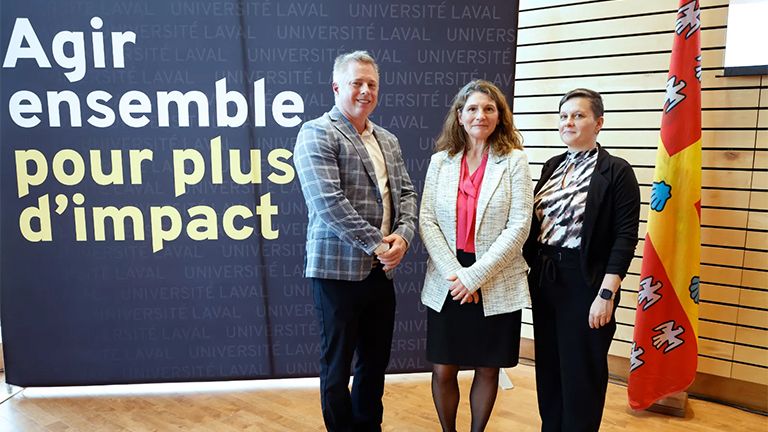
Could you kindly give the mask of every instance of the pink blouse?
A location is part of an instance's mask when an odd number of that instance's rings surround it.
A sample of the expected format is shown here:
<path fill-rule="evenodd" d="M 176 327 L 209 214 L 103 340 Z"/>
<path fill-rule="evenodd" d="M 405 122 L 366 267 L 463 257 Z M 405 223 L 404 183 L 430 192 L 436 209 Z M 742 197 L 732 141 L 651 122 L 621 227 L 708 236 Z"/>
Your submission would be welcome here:
<path fill-rule="evenodd" d="M 468 165 L 466 161 L 466 153 L 462 158 L 459 185 L 457 204 L 457 227 L 456 248 L 465 252 L 471 253 L 475 253 L 475 247 L 474 240 L 477 203 L 488 158 L 488 153 L 485 153 L 479 167 L 470 176 Z"/>

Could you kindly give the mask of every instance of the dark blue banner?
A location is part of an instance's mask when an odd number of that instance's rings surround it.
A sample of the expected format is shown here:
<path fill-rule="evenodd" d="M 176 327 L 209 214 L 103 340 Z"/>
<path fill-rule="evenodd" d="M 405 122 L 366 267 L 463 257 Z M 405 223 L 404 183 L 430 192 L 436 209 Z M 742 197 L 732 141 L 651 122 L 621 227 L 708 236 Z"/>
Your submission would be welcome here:
<path fill-rule="evenodd" d="M 472 2 L 413 1 L 408 3 L 325 1 L 190 1 L 108 0 L 78 1 L 26 0 L 0 4 L 2 76 L 0 265 L 1 312 L 7 383 L 23 386 L 73 385 L 313 376 L 318 374 L 319 339 L 310 286 L 302 276 L 306 212 L 291 156 L 300 124 L 332 108 L 331 70 L 336 55 L 365 48 L 378 60 L 381 70 L 379 105 L 371 119 L 399 136 L 407 166 L 420 192 L 432 148 L 453 95 L 473 77 L 492 80 L 512 96 L 518 2 L 487 0 Z M 416 241 L 396 275 L 398 309 L 390 372 L 425 370 L 425 311 L 418 298 L 425 271 L 425 251 Z"/>

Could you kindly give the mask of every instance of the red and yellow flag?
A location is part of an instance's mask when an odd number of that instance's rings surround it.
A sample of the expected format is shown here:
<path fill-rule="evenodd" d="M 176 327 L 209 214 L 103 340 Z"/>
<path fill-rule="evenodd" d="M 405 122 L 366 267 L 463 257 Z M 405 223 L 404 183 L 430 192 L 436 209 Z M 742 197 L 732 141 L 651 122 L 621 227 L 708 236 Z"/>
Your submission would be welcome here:
<path fill-rule="evenodd" d="M 697 367 L 697 353 L 700 251 L 701 145 L 701 90 L 700 9 L 698 0 L 681 0 L 675 23 L 675 34 L 667 83 L 659 142 L 650 200 L 650 205 L 638 294 L 638 300 L 631 357 L 628 393 L 630 406 L 635 409 L 645 409 L 661 398 L 687 389 L 693 382 Z"/>

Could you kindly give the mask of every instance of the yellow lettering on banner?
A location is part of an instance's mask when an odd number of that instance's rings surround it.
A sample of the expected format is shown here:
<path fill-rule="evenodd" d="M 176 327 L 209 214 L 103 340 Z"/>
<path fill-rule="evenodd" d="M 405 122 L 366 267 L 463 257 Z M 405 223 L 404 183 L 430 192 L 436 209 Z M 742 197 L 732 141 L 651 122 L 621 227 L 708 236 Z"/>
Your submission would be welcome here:
<path fill-rule="evenodd" d="M 176 240 L 182 232 L 182 221 L 181 216 L 177 209 L 171 206 L 162 206 L 160 207 L 152 207 L 150 216 L 151 220 L 152 244 L 153 253 L 162 250 L 164 242 Z M 164 220 L 168 220 L 169 224 L 168 229 L 163 228 Z"/>
<path fill-rule="evenodd" d="M 153 161 L 153 151 L 149 149 L 143 149 L 141 150 L 129 150 L 130 172 L 131 184 L 136 185 L 142 183 L 142 171 L 141 163 L 144 161 Z"/>
<path fill-rule="evenodd" d="M 74 210 L 75 225 L 76 241 L 87 241 L 87 228 L 85 208 L 81 207 L 75 207 Z M 77 206 L 82 206 L 85 201 L 85 196 L 81 193 L 74 193 L 72 200 Z"/>
<path fill-rule="evenodd" d="M 101 152 L 98 150 L 90 150 L 90 160 L 92 168 L 92 174 L 94 182 L 102 186 L 111 184 L 120 185 L 124 184 L 122 161 L 122 154 L 120 150 L 110 150 L 110 156 L 111 174 L 104 174 L 101 157 Z"/>
<path fill-rule="evenodd" d="M 30 187 L 42 185 L 47 179 L 49 171 L 48 163 L 44 154 L 38 150 L 32 149 L 28 150 L 15 150 L 15 159 L 18 198 L 26 196 L 30 191 Z M 87 170 L 83 155 L 72 149 L 62 149 L 55 154 L 52 161 L 52 172 L 55 179 L 61 184 L 71 186 L 79 184 L 85 177 Z M 121 185 L 125 183 L 123 168 L 122 164 L 123 158 L 121 150 L 110 150 L 110 160 L 111 170 L 108 174 L 104 172 L 101 150 L 89 150 L 90 174 L 95 183 L 102 186 L 111 185 Z M 130 172 L 131 184 L 137 185 L 142 183 L 142 162 L 153 160 L 153 150 L 143 149 L 141 150 L 129 150 Z"/>
<path fill-rule="evenodd" d="M 174 184 L 175 196 L 177 197 L 186 193 L 186 185 L 194 185 L 198 183 L 202 180 L 205 173 L 204 159 L 198 150 L 191 149 L 179 150 L 173 150 Z M 192 162 L 193 167 L 192 172 L 187 173 L 185 169 L 186 160 Z"/>
<path fill-rule="evenodd" d="M 198 184 L 206 176 L 206 168 L 203 156 L 199 151 L 192 149 L 173 150 L 174 189 L 177 197 L 186 193 L 187 186 Z M 229 176 L 236 184 L 258 184 L 262 183 L 261 150 L 257 149 L 249 149 L 248 169 L 243 173 L 241 150 L 237 149 L 230 149 L 228 153 L 229 159 Z M 292 153 L 289 149 L 277 148 L 269 152 L 267 159 L 269 164 L 274 170 L 268 177 L 269 181 L 276 184 L 287 184 L 295 179 L 295 171 L 290 161 Z M 223 184 L 223 153 L 220 135 L 211 139 L 209 152 L 211 173 L 210 180 L 212 184 Z M 187 163 L 192 163 L 191 171 L 187 171 Z"/>
<path fill-rule="evenodd" d="M 276 184 L 286 184 L 292 181 L 296 175 L 293 166 L 289 163 L 285 162 L 280 159 L 290 159 L 292 156 L 292 152 L 286 149 L 279 148 L 271 151 L 268 156 L 268 161 L 271 166 L 276 169 L 282 171 L 282 174 L 278 174 L 274 172 L 269 175 L 267 179 Z"/>
<path fill-rule="evenodd" d="M 256 208 L 256 214 L 261 216 L 261 234 L 265 239 L 272 240 L 277 239 L 279 235 L 279 231 L 274 229 L 272 225 L 272 216 L 278 214 L 278 207 L 271 204 L 271 193 L 266 193 L 260 197 L 260 203 Z"/>
<path fill-rule="evenodd" d="M 172 206 L 150 206 L 150 228 L 153 254 L 162 250 L 167 242 L 177 240 L 185 227 L 187 236 L 194 241 L 218 240 L 219 221 L 216 211 L 209 206 L 199 205 L 186 210 L 190 219 L 186 225 L 179 210 Z M 122 241 L 128 240 L 145 241 L 145 223 L 143 211 L 135 206 L 121 206 L 93 207 L 90 215 L 93 228 L 93 237 L 95 241 Z M 260 222 L 261 236 L 269 241 L 279 238 L 279 230 L 274 228 L 273 217 L 278 214 L 278 206 L 272 204 L 270 192 L 261 196 L 255 210 L 243 205 L 235 205 L 226 209 L 221 219 L 222 230 L 228 238 L 235 240 L 246 240 L 256 231 L 249 219 L 257 215 L 261 218 Z M 38 205 L 25 208 L 21 213 L 19 219 L 20 230 L 26 240 L 33 242 L 52 241 L 51 211 L 49 194 L 38 198 Z M 86 201 L 82 193 L 77 193 L 72 197 L 74 216 L 76 241 L 88 241 L 88 210 L 81 205 Z M 62 214 L 67 204 L 67 197 L 59 193 L 56 197 L 57 208 L 55 212 Z M 132 239 L 127 234 L 129 221 L 132 228 Z M 112 225 L 112 236 L 108 235 L 106 227 Z"/>
<path fill-rule="evenodd" d="M 48 165 L 45 157 L 42 152 L 33 149 L 31 150 L 15 150 L 15 160 L 17 180 L 18 196 L 20 198 L 26 196 L 29 192 L 29 186 L 36 186 L 40 185 L 46 180 L 48 171 Z M 33 173 L 28 172 L 29 162 L 33 162 L 35 167 Z"/>
<path fill-rule="evenodd" d="M 85 175 L 85 164 L 81 155 L 73 149 L 63 149 L 56 153 L 52 162 L 53 170 L 53 174 L 60 183 L 69 186 L 73 186 L 79 184 L 83 179 Z M 64 166 L 67 161 L 71 162 L 72 166 L 72 173 L 67 173 Z"/>
<path fill-rule="evenodd" d="M 85 196 L 80 192 L 73 191 L 71 196 L 61 193 L 55 195 L 55 209 L 51 209 L 51 197 L 47 194 L 37 198 L 37 203 L 22 210 L 19 216 L 19 227 L 24 238 L 31 242 L 52 241 L 52 210 L 73 223 L 75 240 L 81 242 L 90 240 L 99 241 L 146 240 L 145 228 L 148 223 L 153 253 L 162 250 L 167 242 L 176 240 L 185 232 L 192 241 L 219 240 L 219 230 L 232 240 L 246 240 L 258 229 L 263 239 L 274 240 L 280 236 L 273 217 L 278 214 L 278 206 L 271 203 L 271 193 L 262 194 L 255 206 L 233 205 L 220 214 L 211 206 L 197 205 L 186 210 L 187 214 L 182 218 L 183 210 L 172 205 L 150 206 L 149 221 L 145 220 L 145 213 L 135 205 L 95 207 L 85 207 Z M 32 188 L 46 184 L 49 174 L 56 185 L 73 186 L 81 184 L 88 174 L 98 186 L 123 185 L 127 183 L 122 150 L 91 149 L 85 154 L 73 149 L 62 149 L 53 154 L 50 162 L 41 150 L 15 150 L 17 190 L 19 198 L 29 195 Z M 262 150 L 249 148 L 247 161 L 243 161 L 242 149 L 233 149 L 224 154 L 221 137 L 210 138 L 210 184 L 223 184 L 225 172 L 222 166 L 229 162 L 228 175 L 235 184 L 260 184 L 262 180 Z M 173 170 L 173 185 L 176 198 L 188 192 L 188 187 L 200 184 L 207 176 L 208 167 L 204 154 L 195 149 L 172 149 L 172 159 L 164 166 Z M 273 148 L 268 154 L 267 161 L 270 167 L 269 181 L 280 186 L 295 180 L 296 174 L 290 161 L 293 152 L 284 148 Z M 142 168 L 153 161 L 154 152 L 149 149 L 128 150 L 128 164 L 131 185 L 142 185 Z M 260 218 L 257 229 L 254 217 Z M 126 233 L 132 228 L 132 236 Z M 228 156 L 230 161 L 222 160 Z"/>
<path fill-rule="evenodd" d="M 205 240 L 214 240 L 218 239 L 217 220 L 216 212 L 211 207 L 200 205 L 190 208 L 188 211 L 189 216 L 193 218 L 197 216 L 203 216 L 203 218 L 193 219 L 188 223 L 186 231 L 188 236 L 192 239 L 200 241 Z"/>
<path fill-rule="evenodd" d="M 118 241 L 125 241 L 125 225 L 126 219 L 130 218 L 133 229 L 133 236 L 134 240 L 144 240 L 144 226 L 143 215 L 140 209 L 134 206 L 126 206 L 119 209 L 113 206 L 107 207 L 93 207 L 93 221 L 94 237 L 96 241 L 106 241 L 105 228 L 105 221 L 107 218 L 111 219 L 113 227 L 114 239 Z"/>
<path fill-rule="evenodd" d="M 245 225 L 241 228 L 237 229 L 234 224 L 235 217 L 239 217 L 246 219 L 253 217 L 253 212 L 247 207 L 241 205 L 237 205 L 229 208 L 225 211 L 222 222 L 224 231 L 227 235 L 229 237 L 235 240 L 243 240 L 247 238 L 252 234 L 254 230 L 252 227 Z"/>
<path fill-rule="evenodd" d="M 212 184 L 222 184 L 223 180 L 222 179 L 222 159 L 221 138 L 222 137 L 218 136 L 210 140 L 210 144 L 211 172 L 211 177 Z"/>
<path fill-rule="evenodd" d="M 21 213 L 19 219 L 19 224 L 21 232 L 25 239 L 31 242 L 52 241 L 52 233 L 50 215 L 50 207 L 49 196 L 46 194 L 38 199 L 38 206 L 27 207 Z M 32 222 L 35 218 L 39 221 L 39 230 L 35 230 L 32 226 Z"/>
<path fill-rule="evenodd" d="M 239 150 L 230 150 L 230 176 L 235 183 L 243 185 L 251 183 L 258 184 L 262 183 L 261 174 L 261 150 L 257 149 L 250 149 L 249 153 L 250 157 L 249 170 L 246 174 L 242 172 L 242 164 Z"/>

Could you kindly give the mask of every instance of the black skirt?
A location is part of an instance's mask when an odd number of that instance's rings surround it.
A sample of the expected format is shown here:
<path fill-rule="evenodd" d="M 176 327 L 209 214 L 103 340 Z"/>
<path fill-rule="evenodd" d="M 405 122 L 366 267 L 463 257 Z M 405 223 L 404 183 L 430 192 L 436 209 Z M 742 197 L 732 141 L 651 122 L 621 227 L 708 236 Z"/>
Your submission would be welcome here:
<path fill-rule="evenodd" d="M 522 311 L 484 317 L 482 292 L 478 291 L 480 295 L 480 302 L 460 305 L 460 301 L 453 300 L 449 292 L 440 313 L 428 308 L 427 335 L 427 360 L 433 363 L 477 367 L 510 367 L 518 365 Z M 469 267 L 475 262 L 475 255 L 458 250 L 457 258 L 462 266 Z"/>

